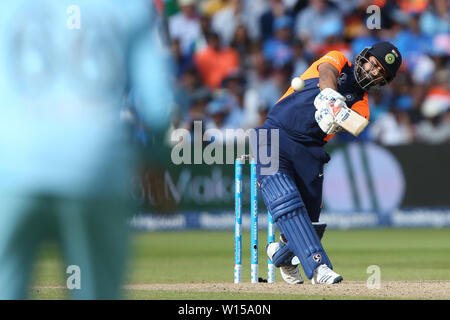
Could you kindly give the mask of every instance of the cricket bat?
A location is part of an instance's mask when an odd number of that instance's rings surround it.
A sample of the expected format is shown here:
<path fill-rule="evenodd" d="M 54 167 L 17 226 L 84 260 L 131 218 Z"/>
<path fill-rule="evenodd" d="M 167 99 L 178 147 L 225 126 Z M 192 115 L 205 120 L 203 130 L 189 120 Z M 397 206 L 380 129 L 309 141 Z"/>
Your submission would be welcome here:
<path fill-rule="evenodd" d="M 368 125 L 369 121 L 363 117 L 353 110 L 347 107 L 345 103 L 337 103 L 333 105 L 332 104 L 331 108 L 337 124 L 345 130 L 357 137 L 364 129 Z"/>

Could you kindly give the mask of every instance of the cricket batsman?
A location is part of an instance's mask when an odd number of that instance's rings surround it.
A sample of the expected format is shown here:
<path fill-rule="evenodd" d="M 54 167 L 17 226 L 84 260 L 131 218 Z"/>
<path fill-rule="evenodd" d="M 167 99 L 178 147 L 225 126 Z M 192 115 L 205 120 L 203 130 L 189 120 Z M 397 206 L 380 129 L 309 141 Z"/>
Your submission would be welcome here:
<path fill-rule="evenodd" d="M 401 54 L 395 46 L 388 42 L 378 42 L 362 51 L 356 58 L 353 65 L 340 51 L 331 51 L 312 64 L 300 77 L 300 85 L 291 86 L 270 111 L 263 126 L 255 129 L 259 134 L 263 128 L 268 131 L 278 129 L 278 170 L 269 174 L 262 174 L 263 163 L 258 159 L 257 163 L 258 181 L 263 199 L 280 231 L 280 241 L 268 244 L 267 253 L 276 267 L 280 267 L 280 271 L 284 280 L 291 284 L 302 284 L 303 280 L 298 269 L 298 262 L 300 262 L 307 277 L 315 284 L 323 283 L 332 284 L 341 282 L 344 278 L 333 270 L 332 264 L 323 247 L 320 240 L 327 224 L 318 223 L 321 209 L 324 164 L 331 159 L 323 147 L 336 133 L 344 129 L 357 136 L 368 123 L 369 116 L 368 91 L 384 86 L 393 80 L 402 62 Z M 274 141 L 263 141 L 259 138 L 252 145 L 253 154 L 260 155 L 260 149 L 272 150 Z"/>

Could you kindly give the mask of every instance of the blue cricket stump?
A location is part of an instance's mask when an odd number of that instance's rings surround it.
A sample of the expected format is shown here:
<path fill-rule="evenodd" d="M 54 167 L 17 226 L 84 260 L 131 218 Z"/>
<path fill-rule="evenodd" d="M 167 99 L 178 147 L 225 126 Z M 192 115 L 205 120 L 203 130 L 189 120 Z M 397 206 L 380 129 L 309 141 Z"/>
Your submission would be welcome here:
<path fill-rule="evenodd" d="M 251 180 L 250 178 L 251 185 L 251 283 L 258 283 L 258 194 L 256 174 L 256 163 L 254 159 L 250 160 L 251 174 Z"/>
<path fill-rule="evenodd" d="M 235 161 L 235 256 L 234 279 L 234 283 L 241 283 L 242 253 L 242 236 L 241 238 L 242 230 L 242 174 L 243 160 L 240 158 Z"/>
<path fill-rule="evenodd" d="M 243 174 L 243 166 L 246 160 L 250 160 L 250 182 L 251 190 L 250 194 L 251 224 L 251 283 L 259 283 L 258 270 L 258 229 L 258 189 L 256 169 L 256 161 L 247 155 L 244 155 L 236 159 L 235 164 L 235 256 L 234 279 L 234 283 L 241 283 L 242 257 L 242 196 Z M 274 222 L 269 212 L 268 213 L 268 243 L 275 242 L 275 233 Z M 272 261 L 268 258 L 268 278 L 267 282 L 271 283 L 275 282 L 275 268 Z"/>
<path fill-rule="evenodd" d="M 267 231 L 268 233 L 268 244 L 275 242 L 275 234 L 274 221 L 269 211 L 267 211 L 268 217 Z M 268 283 L 274 283 L 275 281 L 275 267 L 272 261 L 268 257 Z"/>

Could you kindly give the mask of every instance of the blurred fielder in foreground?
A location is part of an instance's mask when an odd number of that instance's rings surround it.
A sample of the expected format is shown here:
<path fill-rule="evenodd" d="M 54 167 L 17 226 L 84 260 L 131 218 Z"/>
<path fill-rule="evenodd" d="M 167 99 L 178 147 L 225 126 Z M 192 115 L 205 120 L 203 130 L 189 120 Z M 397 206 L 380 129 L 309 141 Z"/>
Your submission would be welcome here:
<path fill-rule="evenodd" d="M 319 283 L 333 284 L 342 281 L 343 277 L 332 270 L 333 267 L 320 241 L 327 225 L 319 223 L 322 197 L 323 165 L 331 159 L 323 147 L 332 136 L 344 129 L 355 135 L 359 134 L 368 123 L 369 116 L 368 93 L 370 89 L 382 87 L 393 80 L 401 63 L 401 55 L 395 46 L 388 42 L 379 42 L 361 52 L 357 57 L 353 66 L 340 51 L 331 51 L 310 66 L 300 77 L 293 80 L 292 85 L 271 110 L 264 125 L 256 130 L 279 130 L 279 171 L 267 175 L 259 174 L 258 178 L 263 199 L 279 228 L 281 235 L 279 242 L 269 244 L 267 248 L 268 256 L 280 270 L 283 278 L 287 283 L 296 284 L 304 283 L 297 266 L 301 263 L 306 275 L 314 284 Z M 254 154 L 261 148 L 271 149 L 271 141 L 267 144 L 258 142 L 258 146 L 253 146 Z M 258 163 L 260 174 L 262 165 Z"/>
<path fill-rule="evenodd" d="M 65 267 L 76 266 L 80 273 L 79 286 L 71 291 L 73 297 L 79 299 L 114 299 L 119 297 L 127 254 L 128 234 L 127 220 L 132 212 L 128 195 L 129 184 L 135 158 L 119 115 L 124 96 L 132 89 L 140 106 L 141 118 L 153 131 L 165 130 L 169 119 L 169 74 L 154 31 L 155 11 L 143 0 L 120 1 L 116 0 L 19 0 L 0 4 L 0 214 L 0 299 L 21 299 L 26 297 L 35 254 L 41 243 L 47 239 L 57 239 L 63 251 Z"/>

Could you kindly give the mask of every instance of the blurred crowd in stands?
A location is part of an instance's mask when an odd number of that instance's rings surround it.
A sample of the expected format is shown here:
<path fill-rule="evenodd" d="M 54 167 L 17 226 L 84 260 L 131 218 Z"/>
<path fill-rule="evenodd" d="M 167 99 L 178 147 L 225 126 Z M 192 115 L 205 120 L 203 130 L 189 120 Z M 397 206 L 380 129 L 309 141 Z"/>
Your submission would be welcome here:
<path fill-rule="evenodd" d="M 251 128 L 262 124 L 269 110 L 289 87 L 291 79 L 302 74 L 312 62 L 330 50 L 341 50 L 351 62 L 363 48 L 385 38 L 395 44 L 403 55 L 403 63 L 396 79 L 384 90 L 369 94 L 371 121 L 369 127 L 359 136 L 357 140 L 375 141 L 384 145 L 401 145 L 417 142 L 435 144 L 450 142 L 450 90 L 449 86 L 450 54 L 450 8 L 447 0 L 405 0 L 387 1 L 349 0 L 343 1 L 331 0 L 160 0 L 175 69 L 178 110 L 173 127 L 192 130 L 194 120 L 203 120 L 203 129 Z M 336 136 L 330 143 L 351 141 L 356 138 L 344 133 Z M 377 11 L 366 11 L 371 4 L 381 8 L 377 17 Z M 367 28 L 378 22 L 379 28 Z"/>

